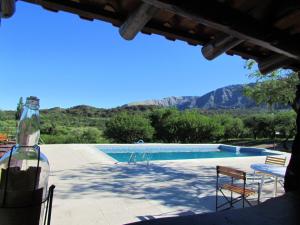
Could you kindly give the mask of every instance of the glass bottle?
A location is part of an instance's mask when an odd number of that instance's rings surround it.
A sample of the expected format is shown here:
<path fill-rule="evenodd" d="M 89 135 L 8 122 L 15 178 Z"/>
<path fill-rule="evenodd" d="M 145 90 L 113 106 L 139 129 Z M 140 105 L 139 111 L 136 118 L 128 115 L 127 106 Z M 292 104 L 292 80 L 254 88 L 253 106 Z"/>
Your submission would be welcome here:
<path fill-rule="evenodd" d="M 10 225 L 20 224 L 21 225 L 35 225 L 41 223 L 40 219 L 43 214 L 43 208 L 42 203 L 47 199 L 47 191 L 49 172 L 49 165 L 47 157 L 41 153 L 38 144 L 40 133 L 39 102 L 39 98 L 31 96 L 27 98 L 18 126 L 16 138 L 16 146 L 2 157 L 0 161 L 0 207 L 16 208 L 18 214 L 22 214 L 22 221 L 17 221 L 19 218 L 14 218 L 8 214 L 2 215 L 0 209 L 0 217 L 4 216 L 6 221 L 5 224 Z M 25 217 L 27 221 L 23 221 Z"/>

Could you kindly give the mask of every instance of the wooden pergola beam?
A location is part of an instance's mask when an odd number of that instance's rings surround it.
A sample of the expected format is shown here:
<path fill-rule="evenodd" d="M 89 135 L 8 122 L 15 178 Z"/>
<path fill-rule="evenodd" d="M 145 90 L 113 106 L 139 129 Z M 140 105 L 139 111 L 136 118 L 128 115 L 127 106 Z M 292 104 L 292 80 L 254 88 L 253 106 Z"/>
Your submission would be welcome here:
<path fill-rule="evenodd" d="M 119 32 L 122 37 L 127 40 L 132 40 L 136 36 L 138 32 L 140 32 L 143 28 L 151 19 L 158 11 L 159 10 L 155 7 L 146 3 L 142 3 L 128 18 L 122 25 L 119 29 Z"/>
<path fill-rule="evenodd" d="M 114 13 L 107 11 L 103 9 L 92 7 L 88 5 L 79 3 L 74 1 L 62 0 L 22 0 L 22 1 L 39 5 L 46 9 L 54 12 L 63 11 L 78 15 L 80 17 L 82 17 L 88 19 L 95 19 L 100 20 L 111 23 L 115 25 L 121 25 L 121 21 L 119 17 L 117 17 Z"/>
<path fill-rule="evenodd" d="M 299 46 L 299 40 L 291 37 L 287 41 L 287 34 L 277 29 L 264 26 L 257 21 L 257 20 L 238 11 L 228 7 L 224 4 L 213 1 L 202 1 L 203 7 L 199 7 L 193 6 L 193 2 L 189 2 L 189 4 L 185 4 L 185 1 L 177 1 L 173 4 L 168 3 L 157 0 L 141 0 L 144 2 L 152 5 L 158 8 L 186 18 L 222 32 L 238 39 L 246 41 L 262 47 L 274 52 L 288 57 L 293 59 L 300 60 L 300 49 L 294 46 Z"/>
<path fill-rule="evenodd" d="M 2 17 L 3 18 L 7 18 L 11 17 L 14 14 L 15 10 L 15 0 L 0 0 L 0 21 Z"/>
<path fill-rule="evenodd" d="M 90 20 L 95 19 L 111 23 L 115 26 L 121 26 L 125 19 L 121 15 L 117 14 L 87 5 L 80 3 L 80 4 L 76 2 L 64 0 L 21 0 L 26 2 L 40 5 L 46 9 L 55 12 L 59 11 L 63 11 L 78 15 L 82 18 L 88 19 Z M 150 21 L 141 31 L 149 34 L 154 33 L 166 36 L 170 36 L 179 40 L 185 41 L 189 43 L 193 43 L 195 45 L 199 44 L 200 40 L 194 35 L 180 31 L 165 27 L 157 23 Z"/>
<path fill-rule="evenodd" d="M 207 44 L 204 46 L 203 46 L 201 50 L 204 57 L 209 60 L 213 60 L 214 59 L 220 55 L 244 42 L 244 40 L 241 40 L 231 36 L 226 35 L 222 35 L 216 39 L 211 41 Z"/>
<path fill-rule="evenodd" d="M 267 74 L 275 70 L 288 65 L 292 63 L 292 60 L 289 58 L 285 56 L 281 55 L 274 55 L 258 63 L 258 67 L 261 73 L 263 74 Z"/>
<path fill-rule="evenodd" d="M 280 65 L 295 69 L 299 68 L 300 60 L 300 51 L 299 40 L 293 36 L 277 29 L 273 29 L 272 26 L 263 26 L 254 19 L 231 8 L 226 8 L 226 4 L 215 2 L 217 1 L 204 1 L 203 7 L 193 7 L 193 2 L 186 3 L 179 1 L 169 1 L 172 3 L 166 3 L 166 1 L 150 0 L 141 0 L 146 4 L 155 8 L 160 11 L 167 11 L 178 16 L 178 18 L 182 17 L 210 28 L 216 30 L 215 33 L 224 33 L 224 40 L 220 40 L 218 36 L 212 41 L 208 41 L 210 37 L 197 33 L 191 33 L 179 27 L 166 27 L 157 20 L 151 20 L 152 17 L 142 26 L 139 20 L 135 21 L 138 16 L 134 16 L 140 13 L 139 7 L 130 15 L 126 19 L 126 14 L 118 13 L 107 9 L 102 5 L 98 7 L 83 1 L 81 2 L 65 0 L 22 0 L 24 1 L 34 3 L 42 6 L 47 9 L 54 11 L 64 11 L 76 14 L 82 18 L 91 20 L 96 19 L 111 23 L 115 26 L 122 27 L 123 32 L 127 33 L 127 39 L 133 38 L 138 31 L 149 34 L 154 33 L 164 36 L 173 40 L 182 40 L 194 45 L 205 45 L 202 50 L 207 59 L 212 59 L 225 52 L 231 55 L 237 54 L 245 58 L 253 58 L 259 62 L 263 71 L 268 71 L 267 67 L 271 68 L 268 61 L 273 55 L 277 57 L 281 55 L 288 58 L 280 61 Z M 261 51 L 250 50 L 239 44 L 240 40 L 244 40 L 245 44 L 250 44 L 263 47 L 260 49 L 265 49 L 266 55 Z M 136 28 L 129 28 L 133 26 Z"/>

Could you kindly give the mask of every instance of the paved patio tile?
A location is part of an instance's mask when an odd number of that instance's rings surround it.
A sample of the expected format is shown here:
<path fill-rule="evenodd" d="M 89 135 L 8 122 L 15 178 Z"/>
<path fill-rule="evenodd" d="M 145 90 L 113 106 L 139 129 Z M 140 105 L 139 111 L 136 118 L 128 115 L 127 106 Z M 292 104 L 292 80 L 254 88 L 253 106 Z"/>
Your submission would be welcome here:
<path fill-rule="evenodd" d="M 265 157 L 226 158 L 212 159 L 186 160 L 153 162 L 149 168 L 143 164 L 129 165 L 125 163 L 116 164 L 92 145 L 77 145 L 43 145 L 40 149 L 48 156 L 51 167 L 50 183 L 55 185 L 52 225 L 62 225 L 66 224 L 75 225 L 116 225 L 155 218 L 183 215 L 190 215 L 203 212 L 213 212 L 215 208 L 215 193 L 216 165 L 233 166 L 251 173 L 250 164 L 264 162 Z M 273 183 L 267 182 L 263 191 L 263 197 L 272 197 Z M 279 186 L 279 193 L 283 194 L 283 188 Z"/>

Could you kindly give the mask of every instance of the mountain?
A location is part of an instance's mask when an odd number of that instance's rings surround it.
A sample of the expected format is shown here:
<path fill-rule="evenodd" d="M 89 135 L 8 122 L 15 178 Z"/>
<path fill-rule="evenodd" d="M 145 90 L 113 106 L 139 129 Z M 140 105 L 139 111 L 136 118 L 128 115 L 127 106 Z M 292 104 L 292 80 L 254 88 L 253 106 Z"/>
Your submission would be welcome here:
<path fill-rule="evenodd" d="M 210 92 L 202 96 L 192 96 L 170 97 L 164 98 L 160 100 L 148 100 L 139 102 L 135 102 L 124 105 L 124 106 L 149 105 L 154 105 L 164 107 L 175 107 L 179 109 L 199 108 L 202 109 L 239 109 L 262 108 L 266 108 L 266 105 L 257 106 L 255 102 L 247 97 L 243 95 L 243 90 L 245 86 L 251 86 L 256 84 L 251 84 L 243 85 L 237 84 L 239 85 L 232 85 L 220 88 Z"/>

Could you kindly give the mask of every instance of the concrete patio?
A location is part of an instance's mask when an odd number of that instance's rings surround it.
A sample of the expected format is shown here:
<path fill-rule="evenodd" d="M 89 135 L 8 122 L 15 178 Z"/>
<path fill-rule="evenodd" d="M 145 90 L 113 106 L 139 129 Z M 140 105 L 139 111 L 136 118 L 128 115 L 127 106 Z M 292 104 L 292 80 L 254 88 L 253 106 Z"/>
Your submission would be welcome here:
<path fill-rule="evenodd" d="M 77 225 L 116 225 L 155 218 L 192 214 L 206 212 L 213 212 L 215 208 L 215 165 L 222 165 L 233 166 L 251 173 L 250 164 L 264 162 L 265 157 L 255 157 L 208 159 L 186 160 L 152 162 L 149 168 L 143 164 L 132 165 L 116 163 L 103 153 L 98 151 L 94 145 L 42 145 L 41 149 L 48 156 L 51 168 L 50 184 L 56 184 L 52 220 L 52 225 L 72 224 Z M 263 201 L 272 196 L 273 183 L 268 183 L 264 186 L 262 198 Z M 283 189 L 279 184 L 279 195 L 283 194 Z"/>

